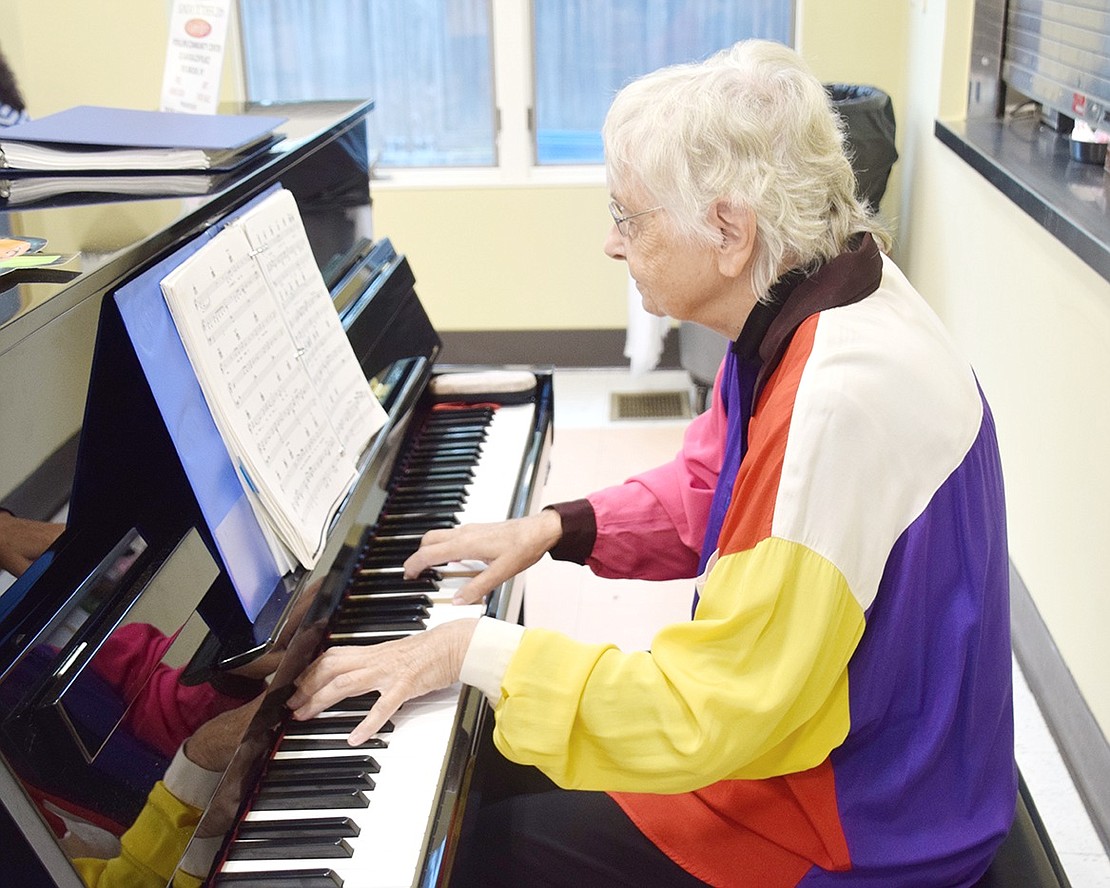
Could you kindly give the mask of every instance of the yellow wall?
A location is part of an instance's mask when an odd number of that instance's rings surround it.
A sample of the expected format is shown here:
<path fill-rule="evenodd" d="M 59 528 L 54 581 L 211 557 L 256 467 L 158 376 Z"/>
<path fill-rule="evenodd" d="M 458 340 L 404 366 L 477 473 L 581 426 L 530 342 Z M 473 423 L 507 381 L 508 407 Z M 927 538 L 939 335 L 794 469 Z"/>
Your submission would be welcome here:
<path fill-rule="evenodd" d="M 169 3 L 158 0 L 117 0 L 111 3 L 70 3 L 50 5 L 37 0 L 4 0 L 0 45 L 17 76 L 31 115 L 38 117 L 79 104 L 93 104 L 153 110 L 159 106 L 168 32 Z M 237 25 L 233 17 L 228 34 L 229 51 L 221 77 L 221 99 L 232 100 L 242 97 Z"/>
<path fill-rule="evenodd" d="M 397 249 L 407 255 L 417 277 L 417 291 L 435 326 L 441 331 L 620 328 L 626 326 L 626 267 L 604 255 L 601 247 L 611 222 L 607 208 L 608 196 L 605 186 L 536 186 L 524 187 L 372 189 L 375 234 L 389 237 Z"/>
<path fill-rule="evenodd" d="M 969 54 L 972 0 L 951 0 L 946 4 L 931 2 L 911 20 L 913 82 L 925 85 L 915 112 L 920 136 L 904 200 L 908 233 L 900 259 L 912 280 L 931 299 L 975 365 L 996 417 L 1006 477 L 1012 558 L 1104 734 L 1110 735 L 1110 652 L 1104 634 L 1110 623 L 1110 508 L 1110 407 L 1110 349 L 1110 285 L 933 137 L 931 124 L 938 113 L 961 115 Z"/>

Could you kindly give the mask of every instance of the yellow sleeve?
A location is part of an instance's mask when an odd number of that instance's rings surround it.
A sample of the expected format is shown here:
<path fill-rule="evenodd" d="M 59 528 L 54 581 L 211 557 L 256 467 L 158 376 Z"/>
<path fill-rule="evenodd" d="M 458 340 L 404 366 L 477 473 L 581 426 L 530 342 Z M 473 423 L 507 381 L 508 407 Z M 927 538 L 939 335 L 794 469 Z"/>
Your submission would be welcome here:
<path fill-rule="evenodd" d="M 121 836 L 121 854 L 113 859 L 77 858 L 74 865 L 85 884 L 93 888 L 165 888 L 195 831 L 202 811 L 179 800 L 159 781 L 150 792 L 146 804 L 133 825 Z"/>
<path fill-rule="evenodd" d="M 494 735 L 496 745 L 510 760 L 535 765 L 563 788 L 668 793 L 691 791 L 722 779 L 753 779 L 802 770 L 819 764 L 846 736 L 848 728 L 847 664 L 863 632 L 863 614 L 840 572 L 829 561 L 796 543 L 770 538 L 743 552 L 721 558 L 708 574 L 694 620 L 666 627 L 654 638 L 651 651 L 625 653 L 612 646 L 582 644 L 547 630 L 527 630 L 505 673 Z"/>

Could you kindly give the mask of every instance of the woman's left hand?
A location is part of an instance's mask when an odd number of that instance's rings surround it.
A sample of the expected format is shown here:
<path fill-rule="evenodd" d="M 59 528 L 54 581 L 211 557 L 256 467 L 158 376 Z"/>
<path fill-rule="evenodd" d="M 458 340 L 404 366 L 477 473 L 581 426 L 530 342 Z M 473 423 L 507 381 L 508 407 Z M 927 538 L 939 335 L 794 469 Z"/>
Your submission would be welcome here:
<path fill-rule="evenodd" d="M 477 622 L 473 617 L 451 621 L 409 637 L 372 646 L 339 646 L 328 649 L 313 662 L 295 682 L 297 687 L 287 704 L 296 720 L 309 720 L 347 697 L 378 691 L 380 696 L 367 716 L 349 735 L 347 743 L 356 747 L 375 734 L 405 701 L 450 685 L 458 681 L 464 659 Z"/>

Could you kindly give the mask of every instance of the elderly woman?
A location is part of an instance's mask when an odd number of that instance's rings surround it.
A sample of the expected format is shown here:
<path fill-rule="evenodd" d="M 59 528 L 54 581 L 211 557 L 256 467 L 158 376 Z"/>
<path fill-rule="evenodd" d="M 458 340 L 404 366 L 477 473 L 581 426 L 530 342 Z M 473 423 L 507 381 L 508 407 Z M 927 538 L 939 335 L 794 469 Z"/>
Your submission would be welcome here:
<path fill-rule="evenodd" d="M 612 577 L 697 578 L 693 619 L 660 630 L 648 652 L 627 652 L 487 619 L 456 621 L 418 637 L 373 649 L 333 648 L 306 671 L 290 704 L 297 718 L 310 718 L 344 696 L 379 688 L 381 700 L 350 740 L 356 744 L 374 732 L 404 699 L 460 679 L 483 690 L 495 708 L 494 744 L 518 772 L 521 784 L 486 799 L 471 846 L 470 879 L 480 885 L 970 885 L 983 873 L 1010 824 L 1015 801 L 1006 547 L 1002 482 L 993 423 L 974 376 L 929 308 L 882 251 L 888 240 L 858 200 L 837 119 L 820 84 L 789 48 L 753 40 L 697 64 L 666 68 L 626 86 L 612 105 L 603 131 L 614 221 L 604 249 L 627 263 L 649 311 L 707 325 L 734 340 L 719 372 L 711 409 L 693 421 L 675 461 L 619 485 L 514 522 L 430 532 L 405 567 L 410 575 L 449 560 L 480 557 L 489 567 L 459 594 L 472 601 L 549 552 Z"/>

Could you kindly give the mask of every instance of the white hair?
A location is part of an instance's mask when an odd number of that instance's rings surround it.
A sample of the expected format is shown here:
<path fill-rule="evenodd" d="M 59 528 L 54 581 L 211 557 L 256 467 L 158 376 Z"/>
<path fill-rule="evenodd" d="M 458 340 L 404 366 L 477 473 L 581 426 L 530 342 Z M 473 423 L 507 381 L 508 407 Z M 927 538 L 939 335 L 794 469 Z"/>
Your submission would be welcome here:
<path fill-rule="evenodd" d="M 890 248 L 889 236 L 856 195 L 855 177 L 846 153 L 842 123 L 824 88 L 795 51 L 778 43 L 749 39 L 700 62 L 666 67 L 633 81 L 617 94 L 603 126 L 608 180 L 614 193 L 637 186 L 668 211 L 665 215 L 675 234 L 695 242 L 719 244 L 721 232 L 710 223 L 709 210 L 718 199 L 753 213 L 757 230 L 751 282 L 755 293 L 763 299 L 779 276 L 792 268 L 812 269 L 843 251 L 854 233 L 871 232 L 883 248 Z"/>

